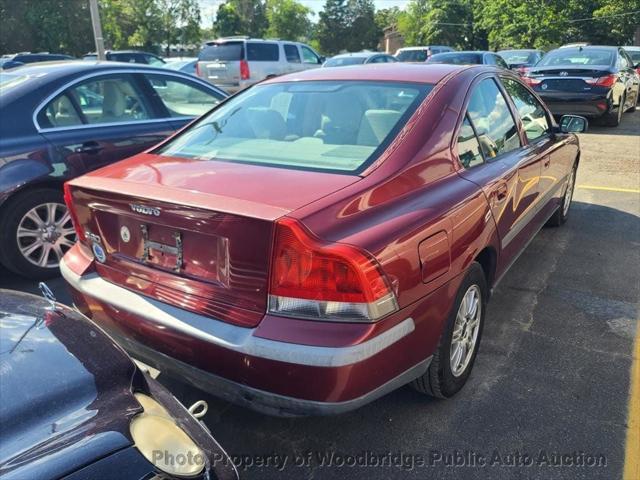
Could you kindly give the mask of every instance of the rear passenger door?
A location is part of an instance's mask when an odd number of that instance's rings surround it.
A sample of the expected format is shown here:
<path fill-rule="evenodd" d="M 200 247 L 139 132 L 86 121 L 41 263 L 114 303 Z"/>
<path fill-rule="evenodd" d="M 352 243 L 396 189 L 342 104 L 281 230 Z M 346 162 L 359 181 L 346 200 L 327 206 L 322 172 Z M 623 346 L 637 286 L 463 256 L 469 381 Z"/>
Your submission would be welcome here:
<path fill-rule="evenodd" d="M 508 266 L 517 255 L 528 239 L 528 227 L 536 214 L 538 195 L 538 182 L 541 166 L 539 157 L 523 148 L 520 133 L 506 98 L 495 78 L 488 76 L 481 79 L 474 84 L 468 96 L 466 111 L 459 130 L 457 152 L 463 168 L 460 172 L 461 176 L 477 184 L 484 191 L 490 206 L 497 228 L 501 243 L 501 267 Z"/>
<path fill-rule="evenodd" d="M 305 45 L 300 45 L 301 52 L 303 61 L 303 70 L 308 69 L 321 67 L 322 63 L 321 59 L 312 49 Z"/>
<path fill-rule="evenodd" d="M 285 66 L 287 72 L 294 72 L 301 71 L 303 68 L 300 52 L 296 44 L 288 43 L 283 44 L 284 55 L 286 62 L 286 68 Z"/>
<path fill-rule="evenodd" d="M 260 81 L 268 77 L 280 75 L 286 73 L 285 68 L 286 62 L 281 62 L 280 45 L 274 42 L 246 42 L 246 57 L 249 64 L 249 69 L 251 76 L 251 80 Z"/>
<path fill-rule="evenodd" d="M 136 154 L 154 145 L 173 132 L 174 128 L 163 115 L 156 101 L 147 94 L 145 86 L 135 74 L 119 73 L 105 74 L 76 82 L 36 110 L 38 130 L 54 147 L 57 163 L 65 164 L 77 174 L 93 170 Z"/>

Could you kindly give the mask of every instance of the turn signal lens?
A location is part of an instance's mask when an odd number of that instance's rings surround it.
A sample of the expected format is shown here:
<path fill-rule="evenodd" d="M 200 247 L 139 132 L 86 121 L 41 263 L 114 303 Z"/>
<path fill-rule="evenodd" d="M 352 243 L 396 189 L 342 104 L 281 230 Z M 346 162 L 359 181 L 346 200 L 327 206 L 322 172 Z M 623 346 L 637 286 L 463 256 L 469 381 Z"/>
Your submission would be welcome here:
<path fill-rule="evenodd" d="M 350 245 L 321 242 L 296 220 L 285 217 L 277 222 L 269 294 L 269 311 L 278 315 L 340 321 L 374 321 L 398 309 L 396 297 L 376 260 L 365 251 Z"/>
<path fill-rule="evenodd" d="M 78 220 L 73 203 L 72 197 L 71 188 L 68 182 L 66 182 L 63 187 L 64 195 L 64 201 L 66 205 L 70 215 L 77 237 L 78 241 L 84 241 L 86 237 L 83 229 L 81 225 Z"/>
<path fill-rule="evenodd" d="M 170 475 L 178 477 L 192 477 L 201 473 L 205 466 L 205 454 L 193 441 L 175 422 L 162 405 L 147 395 L 136 393 L 135 396 L 143 408 L 143 412 L 132 419 L 130 426 L 130 431 L 136 447 L 146 459 L 157 468 Z"/>
<path fill-rule="evenodd" d="M 617 76 L 614 74 L 609 75 L 597 78 L 584 80 L 585 82 L 591 85 L 604 87 L 609 88 L 613 86 L 617 80 Z"/>

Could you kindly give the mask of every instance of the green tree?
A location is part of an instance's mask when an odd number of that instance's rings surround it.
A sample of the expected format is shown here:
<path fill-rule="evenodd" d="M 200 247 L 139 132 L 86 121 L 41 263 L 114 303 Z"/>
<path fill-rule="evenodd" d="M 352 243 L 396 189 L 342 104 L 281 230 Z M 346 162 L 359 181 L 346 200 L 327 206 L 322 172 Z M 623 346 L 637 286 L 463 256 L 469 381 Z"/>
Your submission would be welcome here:
<path fill-rule="evenodd" d="M 398 30 L 403 35 L 406 46 L 415 46 L 424 44 L 423 33 L 422 29 L 424 20 L 429 8 L 428 0 L 411 0 L 407 6 L 406 12 L 398 17 Z"/>
<path fill-rule="evenodd" d="M 317 26 L 316 35 L 320 49 L 324 53 L 332 55 L 339 52 L 345 48 L 345 42 L 348 32 L 349 10 L 345 0 L 326 0 L 323 10 L 319 14 L 319 21 Z"/>
<path fill-rule="evenodd" d="M 2 23 L 0 30 L 0 53 L 14 53 L 20 51 L 45 51 L 78 55 L 86 53 L 94 48 L 88 4 L 85 0 L 0 0 L 0 16 Z"/>
<path fill-rule="evenodd" d="M 225 3 L 220 5 L 217 12 L 216 19 L 214 27 L 217 35 L 222 37 L 227 36 L 239 35 L 243 33 L 244 27 L 241 18 L 234 5 L 230 3 Z"/>
<path fill-rule="evenodd" d="M 377 25 L 375 21 L 375 8 L 373 0 L 349 0 L 347 6 L 348 18 L 347 16 L 348 30 L 347 37 L 343 40 L 346 48 L 350 51 L 359 51 L 365 49 L 375 49 L 382 35 L 382 31 Z"/>
<path fill-rule="evenodd" d="M 166 54 L 169 55 L 171 45 L 179 43 L 185 45 L 199 42 L 201 38 L 200 21 L 201 21 L 200 8 L 197 0 L 157 0 L 160 14 L 160 24 L 162 29 L 159 33 L 165 46 Z"/>
<path fill-rule="evenodd" d="M 311 11 L 309 8 L 294 0 L 268 0 L 267 5 L 267 17 L 269 26 L 267 32 L 267 36 L 275 38 L 279 38 L 294 41 L 309 37 L 309 33 L 311 29 L 311 22 L 309 18 Z"/>
<path fill-rule="evenodd" d="M 377 26 L 381 31 L 388 27 L 397 26 L 399 17 L 403 12 L 397 7 L 392 7 L 390 8 L 380 9 L 375 12 L 374 20 Z"/>

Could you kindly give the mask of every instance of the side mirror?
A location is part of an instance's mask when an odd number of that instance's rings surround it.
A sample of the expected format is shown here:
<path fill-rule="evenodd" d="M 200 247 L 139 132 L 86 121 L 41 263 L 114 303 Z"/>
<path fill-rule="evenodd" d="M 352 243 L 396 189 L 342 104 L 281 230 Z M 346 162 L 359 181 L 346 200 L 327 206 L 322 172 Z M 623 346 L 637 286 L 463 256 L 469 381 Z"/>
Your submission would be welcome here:
<path fill-rule="evenodd" d="M 573 115 L 563 115 L 560 120 L 560 131 L 563 133 L 581 133 L 586 131 L 588 127 L 588 122 L 586 118 L 581 116 Z"/>
<path fill-rule="evenodd" d="M 635 69 L 639 69 L 640 67 L 640 62 L 636 63 L 633 67 Z"/>
<path fill-rule="evenodd" d="M 326 57 L 324 56 L 320 56 L 318 59 L 318 63 L 320 64 L 324 64 L 325 60 L 326 62 Z"/>

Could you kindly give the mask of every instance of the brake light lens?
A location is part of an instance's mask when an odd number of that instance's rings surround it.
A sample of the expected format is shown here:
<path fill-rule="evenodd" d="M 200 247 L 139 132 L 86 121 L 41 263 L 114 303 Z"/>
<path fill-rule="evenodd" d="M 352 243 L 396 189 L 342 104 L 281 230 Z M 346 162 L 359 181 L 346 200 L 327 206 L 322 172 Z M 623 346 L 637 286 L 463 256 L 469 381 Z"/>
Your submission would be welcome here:
<path fill-rule="evenodd" d="M 537 86 L 542 83 L 542 80 L 540 79 L 535 78 L 527 76 L 525 76 L 521 79 L 530 86 L 533 87 Z"/>
<path fill-rule="evenodd" d="M 526 75 L 530 68 L 525 66 L 519 66 L 521 67 L 517 67 L 515 70 L 518 74 L 522 76 Z"/>
<path fill-rule="evenodd" d="M 196 62 L 195 69 L 196 76 L 200 77 L 201 75 L 200 71 L 199 62 Z"/>
<path fill-rule="evenodd" d="M 277 221 L 269 293 L 269 312 L 277 315 L 333 321 L 373 322 L 399 309 L 397 299 L 377 261 L 365 251 L 351 245 L 321 242 L 296 220 L 285 218 Z"/>
<path fill-rule="evenodd" d="M 73 225 L 76 232 L 77 237 L 78 241 L 84 241 L 86 238 L 84 231 L 79 222 L 77 216 L 75 209 L 74 209 L 71 191 L 71 188 L 68 182 L 65 183 L 63 188 L 64 194 L 64 201 L 70 214 Z"/>
<path fill-rule="evenodd" d="M 609 75 L 597 78 L 584 80 L 585 82 L 591 85 L 604 87 L 609 88 L 613 86 L 617 80 L 617 76 L 614 74 Z"/>
<path fill-rule="evenodd" d="M 250 78 L 250 74 L 248 62 L 245 60 L 241 60 L 240 63 L 240 78 L 243 80 L 247 80 Z"/>

